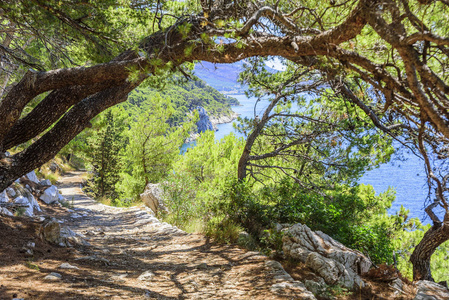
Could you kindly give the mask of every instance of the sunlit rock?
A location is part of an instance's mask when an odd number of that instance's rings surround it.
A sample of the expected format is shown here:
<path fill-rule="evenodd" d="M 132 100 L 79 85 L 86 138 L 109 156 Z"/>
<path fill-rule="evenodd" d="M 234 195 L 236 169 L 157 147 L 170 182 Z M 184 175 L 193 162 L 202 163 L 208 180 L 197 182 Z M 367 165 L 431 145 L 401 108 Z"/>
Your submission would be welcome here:
<path fill-rule="evenodd" d="M 59 198 L 59 194 L 60 195 L 56 186 L 52 185 L 44 191 L 42 195 L 39 198 L 47 204 L 51 204 L 57 202 Z"/>

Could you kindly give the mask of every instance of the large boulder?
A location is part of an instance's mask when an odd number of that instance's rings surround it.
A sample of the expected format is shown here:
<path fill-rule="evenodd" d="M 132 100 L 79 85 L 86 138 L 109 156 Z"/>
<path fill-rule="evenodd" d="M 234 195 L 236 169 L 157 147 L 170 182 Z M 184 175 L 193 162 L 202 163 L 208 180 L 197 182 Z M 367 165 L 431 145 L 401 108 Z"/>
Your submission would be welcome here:
<path fill-rule="evenodd" d="M 155 184 L 149 183 L 142 194 L 140 194 L 140 197 L 143 203 L 147 206 L 156 214 L 162 211 L 166 211 L 166 208 L 163 202 L 163 190 L 160 184 Z"/>
<path fill-rule="evenodd" d="M 286 256 L 300 261 L 304 263 L 318 275 L 324 279 L 327 284 L 332 285 L 339 284 L 350 289 L 365 286 L 360 276 L 367 272 L 371 266 L 371 262 L 368 258 L 358 251 L 350 249 L 320 231 L 314 232 L 308 226 L 301 224 L 295 224 L 286 230 L 283 239 L 283 251 Z"/>
<path fill-rule="evenodd" d="M 42 195 L 39 198 L 47 204 L 51 204 L 57 202 L 59 199 L 59 192 L 56 186 L 52 185 L 44 191 Z"/>

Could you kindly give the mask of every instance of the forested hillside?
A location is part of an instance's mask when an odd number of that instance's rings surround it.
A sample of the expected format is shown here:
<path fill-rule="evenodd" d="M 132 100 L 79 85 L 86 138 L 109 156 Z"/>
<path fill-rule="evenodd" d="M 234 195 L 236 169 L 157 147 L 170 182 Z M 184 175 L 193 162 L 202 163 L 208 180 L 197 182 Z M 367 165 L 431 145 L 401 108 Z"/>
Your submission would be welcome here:
<path fill-rule="evenodd" d="M 195 110 L 199 106 L 203 107 L 208 113 L 210 115 L 218 117 L 223 115 L 227 116 L 231 115 L 232 111 L 230 106 L 239 104 L 236 99 L 222 94 L 210 86 L 200 79 L 193 79 L 186 83 L 172 84 L 166 84 L 162 89 L 140 88 L 135 90 L 128 96 L 128 102 L 133 105 L 140 106 L 146 101 L 150 101 L 157 94 L 169 100 L 175 110 L 169 121 L 174 125 L 179 125 L 184 121 L 187 115 Z"/>

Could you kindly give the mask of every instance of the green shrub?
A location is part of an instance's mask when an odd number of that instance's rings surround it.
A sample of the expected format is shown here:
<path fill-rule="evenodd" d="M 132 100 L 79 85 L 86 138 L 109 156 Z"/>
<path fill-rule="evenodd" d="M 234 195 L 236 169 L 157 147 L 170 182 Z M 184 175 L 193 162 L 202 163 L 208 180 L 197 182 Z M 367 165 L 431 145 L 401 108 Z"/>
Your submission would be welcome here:
<path fill-rule="evenodd" d="M 207 223 L 204 233 L 215 241 L 222 243 L 226 243 L 228 244 L 233 243 L 237 243 L 239 238 L 239 234 L 243 231 L 243 228 L 238 224 L 228 218 L 215 217 L 210 219 Z"/>
<path fill-rule="evenodd" d="M 254 236 L 259 237 L 259 242 L 262 247 L 274 249 L 279 249 L 282 245 L 281 236 L 277 236 L 272 229 L 276 223 L 300 223 L 305 224 L 313 230 L 320 230 L 349 247 L 359 250 L 369 256 L 376 263 L 386 262 L 391 264 L 393 247 L 391 239 L 392 233 L 391 226 L 394 217 L 388 217 L 386 210 L 391 206 L 394 194 L 390 192 L 375 196 L 373 189 L 367 186 L 347 187 L 339 187 L 325 196 L 302 190 L 290 181 L 285 180 L 274 186 L 267 186 L 257 191 L 247 183 L 230 182 L 230 186 L 225 191 L 223 198 L 217 205 L 216 210 L 226 212 L 229 219 L 237 224 L 240 224 Z"/>
<path fill-rule="evenodd" d="M 204 207 L 196 199 L 196 192 L 194 183 L 191 178 L 182 174 L 171 174 L 162 185 L 164 191 L 163 196 L 164 202 L 169 212 L 162 215 L 162 216 L 165 221 L 181 228 L 186 228 L 189 222 L 194 219 L 199 218 Z"/>

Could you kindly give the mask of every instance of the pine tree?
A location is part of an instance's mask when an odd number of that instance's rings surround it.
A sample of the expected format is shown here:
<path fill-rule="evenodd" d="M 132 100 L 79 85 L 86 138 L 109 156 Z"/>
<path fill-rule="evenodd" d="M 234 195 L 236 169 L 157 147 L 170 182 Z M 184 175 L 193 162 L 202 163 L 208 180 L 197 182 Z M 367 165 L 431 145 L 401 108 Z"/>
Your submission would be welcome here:
<path fill-rule="evenodd" d="M 116 191 L 115 186 L 119 179 L 119 175 L 121 168 L 120 158 L 119 153 L 122 141 L 121 131 L 115 120 L 112 110 L 108 110 L 103 119 L 100 123 L 100 127 L 89 139 L 91 149 L 91 153 L 88 161 L 94 175 L 90 183 L 90 187 L 95 197 L 102 197 L 115 198 L 117 194 Z"/>

